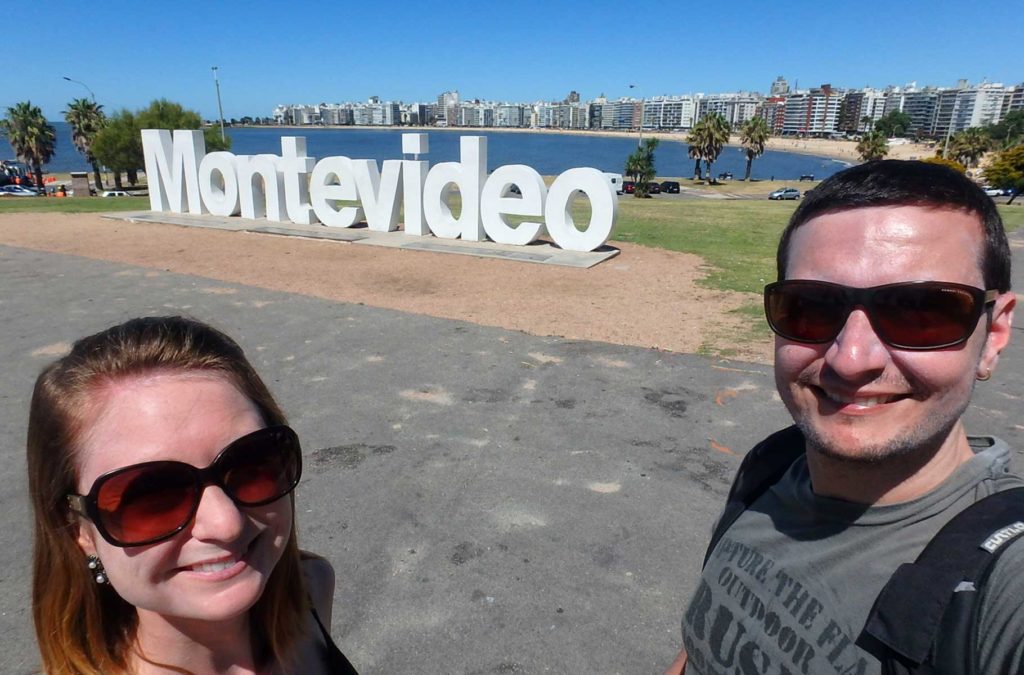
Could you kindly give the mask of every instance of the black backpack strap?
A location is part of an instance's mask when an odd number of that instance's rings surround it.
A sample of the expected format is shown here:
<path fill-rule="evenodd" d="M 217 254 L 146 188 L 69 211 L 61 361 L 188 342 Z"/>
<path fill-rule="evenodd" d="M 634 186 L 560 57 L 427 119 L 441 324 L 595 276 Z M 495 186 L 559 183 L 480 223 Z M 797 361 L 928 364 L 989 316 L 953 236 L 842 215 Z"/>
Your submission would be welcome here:
<path fill-rule="evenodd" d="M 774 433 L 756 445 L 747 454 L 742 461 L 730 490 L 725 508 L 721 517 L 716 525 L 704 557 L 705 566 L 719 540 L 740 515 L 774 484 L 778 482 L 795 460 L 805 452 L 805 444 L 803 435 L 797 427 L 794 425 Z"/>
<path fill-rule="evenodd" d="M 891 664 L 885 672 L 948 673 L 971 673 L 974 669 L 973 631 L 978 593 L 998 555 L 1005 549 L 1005 544 L 1024 533 L 1024 488 L 1015 488 L 993 494 L 975 503 L 958 514 L 939 531 L 914 562 L 901 565 L 891 577 L 877 598 L 858 642 L 860 646 Z"/>

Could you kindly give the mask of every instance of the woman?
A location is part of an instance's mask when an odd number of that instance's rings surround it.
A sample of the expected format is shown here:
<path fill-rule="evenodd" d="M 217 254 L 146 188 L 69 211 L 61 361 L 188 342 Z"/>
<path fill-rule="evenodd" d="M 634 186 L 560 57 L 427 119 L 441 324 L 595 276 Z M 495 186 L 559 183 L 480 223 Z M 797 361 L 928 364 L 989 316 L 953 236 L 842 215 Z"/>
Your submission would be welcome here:
<path fill-rule="evenodd" d="M 232 338 L 200 322 L 178 317 L 135 319 L 76 342 L 70 354 L 47 367 L 38 378 L 31 403 L 27 448 L 30 488 L 35 520 L 33 616 L 46 673 L 354 673 L 328 635 L 334 582 L 333 570 L 325 560 L 299 552 L 294 525 L 294 489 L 301 472 L 300 444 L 268 390 Z"/>

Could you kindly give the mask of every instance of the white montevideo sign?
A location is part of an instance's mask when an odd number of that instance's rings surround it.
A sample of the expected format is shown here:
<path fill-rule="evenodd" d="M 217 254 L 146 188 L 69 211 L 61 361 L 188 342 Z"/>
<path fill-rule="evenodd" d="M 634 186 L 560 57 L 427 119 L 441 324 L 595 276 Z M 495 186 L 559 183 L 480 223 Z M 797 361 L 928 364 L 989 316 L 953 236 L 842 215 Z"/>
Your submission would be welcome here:
<path fill-rule="evenodd" d="M 319 223 L 329 227 L 350 227 L 365 220 L 370 230 L 385 232 L 397 231 L 400 208 L 404 209 L 404 234 L 476 241 L 490 240 L 505 244 L 527 245 L 547 232 L 556 245 L 566 250 L 591 251 L 605 244 L 617 217 L 617 192 L 604 173 L 594 168 L 573 168 L 561 173 L 548 188 L 537 171 L 526 165 L 504 165 L 487 174 L 487 137 L 463 136 L 460 140 L 460 162 L 441 162 L 430 168 L 428 160 L 385 160 L 380 168 L 377 161 L 336 156 L 317 159 L 307 156 L 305 137 L 281 137 L 281 155 L 238 155 L 228 152 L 206 152 L 201 130 L 142 130 L 142 141 L 152 210 L 256 218 L 307 225 Z M 428 134 L 402 133 L 402 153 L 409 155 L 428 154 Z M 585 230 L 577 227 L 571 215 L 572 204 L 581 193 L 590 201 L 591 219 Z M 462 198 L 461 213 L 456 218 L 448 204 L 455 187 Z M 517 224 L 509 223 L 508 215 L 528 219 Z"/>

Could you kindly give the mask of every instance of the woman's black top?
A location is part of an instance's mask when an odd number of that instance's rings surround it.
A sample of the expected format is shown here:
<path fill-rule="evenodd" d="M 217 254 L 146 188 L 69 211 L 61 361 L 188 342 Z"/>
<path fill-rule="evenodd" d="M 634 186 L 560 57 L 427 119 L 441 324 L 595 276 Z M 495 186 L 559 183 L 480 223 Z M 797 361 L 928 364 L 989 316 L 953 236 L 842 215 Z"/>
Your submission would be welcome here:
<path fill-rule="evenodd" d="M 325 663 L 327 667 L 327 671 L 333 675 L 359 675 L 345 656 L 336 645 L 315 610 L 311 608 L 311 611 L 323 637 L 324 641 L 323 655 Z"/>

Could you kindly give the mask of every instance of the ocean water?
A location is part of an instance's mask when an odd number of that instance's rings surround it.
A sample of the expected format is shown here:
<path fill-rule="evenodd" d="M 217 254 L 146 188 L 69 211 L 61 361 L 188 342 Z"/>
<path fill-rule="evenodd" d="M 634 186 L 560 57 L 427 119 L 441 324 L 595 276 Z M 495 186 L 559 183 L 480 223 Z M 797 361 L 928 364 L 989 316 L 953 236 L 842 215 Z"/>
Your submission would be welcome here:
<path fill-rule="evenodd" d="M 459 160 L 459 137 L 465 135 L 482 135 L 488 138 L 488 169 L 507 164 L 526 164 L 544 175 L 556 175 L 572 167 L 594 167 L 603 171 L 622 173 L 626 158 L 637 146 L 637 137 L 605 137 L 576 134 L 524 133 L 460 129 L 428 131 L 430 152 L 420 158 L 434 163 Z M 360 159 L 401 159 L 401 129 L 285 129 L 272 127 L 227 129 L 234 154 L 280 154 L 281 136 L 304 136 L 307 140 L 307 153 L 316 158 L 339 155 Z M 844 162 L 823 157 L 773 151 L 769 151 L 753 162 L 752 177 L 758 179 L 794 180 L 804 174 L 812 174 L 819 179 L 829 176 L 848 165 Z M 679 140 L 662 141 L 655 153 L 657 176 L 692 177 L 694 161 L 688 158 L 684 133 L 679 133 Z M 69 124 L 53 121 L 57 137 L 56 154 L 43 170 L 50 172 L 86 171 L 90 168 L 72 144 Z M 730 172 L 739 180 L 745 171 L 745 157 L 740 148 L 726 147 L 713 166 L 714 173 Z M 0 159 L 12 159 L 14 154 L 5 139 L 0 138 Z"/>

